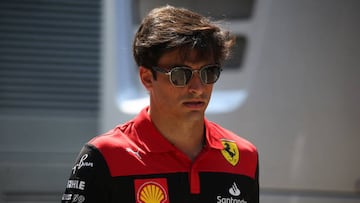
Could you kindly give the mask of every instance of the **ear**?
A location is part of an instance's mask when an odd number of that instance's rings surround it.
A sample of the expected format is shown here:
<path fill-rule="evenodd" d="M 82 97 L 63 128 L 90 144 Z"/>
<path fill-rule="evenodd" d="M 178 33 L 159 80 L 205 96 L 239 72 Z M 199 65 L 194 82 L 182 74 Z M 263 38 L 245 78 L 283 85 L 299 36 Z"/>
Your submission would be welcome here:
<path fill-rule="evenodd" d="M 151 70 L 143 67 L 144 66 L 140 66 L 139 69 L 139 75 L 141 82 L 146 89 L 149 90 L 151 87 L 152 89 L 153 81 L 153 76 Z"/>

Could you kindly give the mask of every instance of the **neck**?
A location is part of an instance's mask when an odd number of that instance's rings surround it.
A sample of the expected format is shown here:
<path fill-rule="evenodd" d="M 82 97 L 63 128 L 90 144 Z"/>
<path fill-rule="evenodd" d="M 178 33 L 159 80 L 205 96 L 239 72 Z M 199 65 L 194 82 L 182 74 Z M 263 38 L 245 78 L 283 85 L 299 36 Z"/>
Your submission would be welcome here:
<path fill-rule="evenodd" d="M 188 156 L 189 159 L 194 160 L 198 154 L 199 154 L 203 147 L 205 139 L 205 131 L 204 120 L 190 121 L 181 121 L 178 119 L 158 119 L 154 118 L 150 115 L 152 121 L 156 127 L 167 140 L 181 151 Z"/>

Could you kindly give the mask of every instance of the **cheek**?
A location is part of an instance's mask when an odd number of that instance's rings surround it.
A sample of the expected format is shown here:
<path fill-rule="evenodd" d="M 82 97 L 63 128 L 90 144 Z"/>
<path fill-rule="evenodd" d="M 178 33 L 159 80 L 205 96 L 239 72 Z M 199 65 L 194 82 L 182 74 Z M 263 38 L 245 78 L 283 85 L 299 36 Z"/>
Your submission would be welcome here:
<path fill-rule="evenodd" d="M 166 81 L 157 81 L 159 82 L 155 82 L 151 93 L 154 100 L 155 101 L 158 103 L 166 104 L 167 103 L 174 103 L 174 99 L 175 100 L 180 97 L 179 96 L 178 91 L 176 91 L 175 87 L 171 86 L 173 85 L 171 84 Z"/>
<path fill-rule="evenodd" d="M 208 84 L 210 85 L 205 85 L 205 92 L 212 92 L 214 84 Z"/>

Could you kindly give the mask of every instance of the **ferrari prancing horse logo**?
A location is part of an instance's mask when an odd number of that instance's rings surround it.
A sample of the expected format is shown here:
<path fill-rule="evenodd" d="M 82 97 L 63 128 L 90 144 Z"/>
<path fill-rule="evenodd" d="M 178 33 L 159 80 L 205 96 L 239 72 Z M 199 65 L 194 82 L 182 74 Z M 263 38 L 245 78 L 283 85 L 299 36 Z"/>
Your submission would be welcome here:
<path fill-rule="evenodd" d="M 221 151 L 222 154 L 229 163 L 234 166 L 238 163 L 239 159 L 239 151 L 237 146 L 235 142 L 233 141 L 227 140 L 223 140 L 221 141 L 224 147 Z"/>

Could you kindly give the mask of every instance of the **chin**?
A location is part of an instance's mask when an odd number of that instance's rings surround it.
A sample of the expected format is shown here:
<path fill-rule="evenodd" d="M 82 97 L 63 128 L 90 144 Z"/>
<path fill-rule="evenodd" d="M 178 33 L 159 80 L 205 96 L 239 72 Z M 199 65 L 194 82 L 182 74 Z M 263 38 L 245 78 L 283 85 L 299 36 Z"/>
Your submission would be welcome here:
<path fill-rule="evenodd" d="M 186 117 L 188 118 L 188 120 L 195 121 L 203 120 L 204 118 L 204 111 L 190 111 L 189 114 L 188 112 Z"/>

